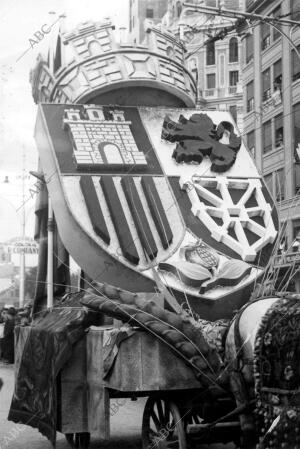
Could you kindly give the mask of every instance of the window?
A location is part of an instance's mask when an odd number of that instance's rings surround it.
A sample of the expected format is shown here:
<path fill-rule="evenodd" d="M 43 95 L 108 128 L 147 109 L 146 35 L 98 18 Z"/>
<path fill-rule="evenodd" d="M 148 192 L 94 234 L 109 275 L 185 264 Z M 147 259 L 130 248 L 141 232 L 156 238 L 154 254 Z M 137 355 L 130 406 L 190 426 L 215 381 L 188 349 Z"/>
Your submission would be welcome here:
<path fill-rule="evenodd" d="M 285 254 L 288 248 L 287 237 L 286 233 L 286 229 L 285 229 L 280 240 L 281 240 L 278 249 L 278 254 Z"/>
<path fill-rule="evenodd" d="M 270 36 L 270 25 L 266 23 L 263 23 L 261 27 L 261 49 L 263 50 L 267 48 L 270 44 L 271 43 Z"/>
<path fill-rule="evenodd" d="M 272 173 L 270 174 L 269 174 L 265 176 L 264 175 L 264 180 L 268 188 L 268 189 L 272 195 L 273 197 L 273 177 Z"/>
<path fill-rule="evenodd" d="M 293 238 L 296 238 L 300 233 L 300 220 L 293 220 Z"/>
<path fill-rule="evenodd" d="M 292 249 L 293 252 L 298 252 L 299 250 L 299 243 L 298 239 L 300 234 L 300 220 L 294 220 L 292 221 L 293 225 L 293 237 L 292 248 L 288 247 L 288 251 L 289 253 Z"/>
<path fill-rule="evenodd" d="M 267 22 L 263 22 L 261 26 L 261 49 L 264 50 L 271 45 L 271 27 Z"/>
<path fill-rule="evenodd" d="M 232 37 L 229 42 L 229 61 L 230 63 L 234 62 L 238 62 L 238 40 L 236 37 Z"/>
<path fill-rule="evenodd" d="M 239 80 L 239 71 L 230 71 L 229 74 L 229 85 L 232 86 L 236 86 Z"/>
<path fill-rule="evenodd" d="M 271 83 L 270 72 L 270 68 L 269 68 L 263 72 L 262 75 L 262 99 L 263 101 L 267 101 L 271 96 Z"/>
<path fill-rule="evenodd" d="M 246 64 L 248 64 L 253 58 L 254 51 L 253 50 L 253 34 L 248 34 L 246 37 L 245 42 L 246 52 L 245 50 L 246 56 Z"/>
<path fill-rule="evenodd" d="M 280 170 L 275 171 L 274 175 L 275 177 L 275 197 L 276 201 L 280 201 L 284 200 L 285 196 L 285 183 L 284 170 L 282 169 L 278 169 Z"/>
<path fill-rule="evenodd" d="M 295 50 L 292 50 L 292 81 L 295 81 L 299 79 L 300 77 L 300 59 Z M 300 51 L 300 45 L 297 46 L 298 52 Z"/>
<path fill-rule="evenodd" d="M 154 18 L 154 10 L 151 8 L 147 8 L 146 11 L 146 18 L 150 19 Z"/>
<path fill-rule="evenodd" d="M 282 13 L 281 9 L 281 5 L 279 5 L 273 12 L 272 14 L 274 18 L 278 18 L 280 17 Z M 273 41 L 278 40 L 276 39 L 280 38 L 281 34 L 276 28 L 272 27 Z M 275 23 L 275 25 L 279 28 L 280 28 L 280 24 L 279 23 Z"/>
<path fill-rule="evenodd" d="M 280 114 L 276 116 L 274 120 L 275 136 L 275 147 L 277 148 L 282 146 L 283 144 L 283 138 L 284 134 L 283 125 L 283 116 L 284 115 Z"/>
<path fill-rule="evenodd" d="M 282 80 L 282 61 L 280 58 L 273 66 L 273 73 L 274 79 L 273 88 L 274 92 L 279 89 L 281 92 Z"/>
<path fill-rule="evenodd" d="M 263 153 L 266 153 L 272 150 L 272 133 L 271 120 L 270 120 L 263 124 Z"/>
<path fill-rule="evenodd" d="M 292 0 L 291 4 L 292 14 L 292 20 L 300 21 L 300 0 Z"/>
<path fill-rule="evenodd" d="M 206 65 L 214 65 L 215 63 L 215 42 L 209 42 L 206 46 Z"/>
<path fill-rule="evenodd" d="M 246 85 L 247 104 L 247 112 L 249 112 L 253 110 L 254 108 L 254 84 L 252 80 L 251 82 Z"/>
<path fill-rule="evenodd" d="M 223 54 L 222 53 L 219 57 L 219 87 L 225 87 L 225 55 Z"/>
<path fill-rule="evenodd" d="M 212 74 L 207 74 L 206 79 L 207 77 L 207 89 L 214 89 L 216 86 L 216 76 L 213 72 Z"/>
<path fill-rule="evenodd" d="M 276 201 L 280 201 L 284 200 L 285 196 L 285 183 L 284 170 L 280 169 L 272 173 L 265 176 L 264 177 L 265 182 L 269 190 L 273 197 Z"/>
<path fill-rule="evenodd" d="M 248 133 L 246 139 L 247 137 L 247 146 L 249 151 L 252 155 L 253 158 L 255 158 L 255 133 L 256 132 L 252 131 Z"/>
<path fill-rule="evenodd" d="M 300 162 L 300 157 L 299 159 L 300 153 L 300 103 L 297 103 L 297 104 L 293 106 L 293 115 L 294 141 L 294 150 L 296 162 Z"/>
<path fill-rule="evenodd" d="M 295 195 L 299 195 L 300 193 L 300 166 L 299 164 L 295 164 L 294 166 L 295 190 Z"/>
<path fill-rule="evenodd" d="M 229 107 L 229 111 L 231 114 L 235 122 L 237 121 L 237 106 L 235 105 L 230 105 Z"/>

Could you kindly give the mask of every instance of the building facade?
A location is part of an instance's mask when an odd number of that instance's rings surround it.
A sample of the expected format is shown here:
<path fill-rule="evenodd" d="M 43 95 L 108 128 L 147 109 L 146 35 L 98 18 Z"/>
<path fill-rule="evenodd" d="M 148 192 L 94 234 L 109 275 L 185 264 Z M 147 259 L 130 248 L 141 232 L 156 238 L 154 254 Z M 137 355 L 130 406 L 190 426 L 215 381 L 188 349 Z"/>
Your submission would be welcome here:
<path fill-rule="evenodd" d="M 131 39 L 134 44 L 139 44 L 144 40 L 146 32 L 145 33 L 144 23 L 145 19 L 150 20 L 154 25 L 160 22 L 167 10 L 168 0 L 129 0 L 129 32 Z"/>
<path fill-rule="evenodd" d="M 163 20 L 162 25 L 185 42 L 187 49 L 186 57 L 189 69 L 193 74 L 198 86 L 198 106 L 205 109 L 225 110 L 231 112 L 241 133 L 243 129 L 243 101 L 241 71 L 241 55 L 242 45 L 241 40 L 235 31 L 223 34 L 222 39 L 214 40 L 215 35 L 223 33 L 224 29 L 233 25 L 233 21 L 217 16 L 212 17 L 195 11 L 191 8 L 183 7 L 184 2 L 177 0 L 169 0 L 167 13 Z M 243 2 L 239 0 L 226 0 L 224 5 L 227 9 L 243 10 Z M 204 5 L 212 7 L 218 6 L 218 0 L 206 0 Z M 196 0 L 188 3 L 200 4 Z"/>
<path fill-rule="evenodd" d="M 281 29 L 266 24 L 256 23 L 249 31 L 244 41 L 243 76 L 244 106 L 245 113 L 244 122 L 244 134 L 248 147 L 252 152 L 257 165 L 264 176 L 269 188 L 279 205 L 281 222 L 286 222 L 286 247 L 291 250 L 294 240 L 300 229 L 300 167 L 299 163 L 300 129 L 300 26 L 281 25 Z M 282 16 L 294 20 L 300 20 L 300 0 L 290 0 L 258 1 L 248 0 L 246 4 L 247 12 L 253 12 L 264 15 Z M 290 39 L 282 36 L 280 30 L 284 32 Z M 297 52 L 293 46 L 299 48 Z"/>

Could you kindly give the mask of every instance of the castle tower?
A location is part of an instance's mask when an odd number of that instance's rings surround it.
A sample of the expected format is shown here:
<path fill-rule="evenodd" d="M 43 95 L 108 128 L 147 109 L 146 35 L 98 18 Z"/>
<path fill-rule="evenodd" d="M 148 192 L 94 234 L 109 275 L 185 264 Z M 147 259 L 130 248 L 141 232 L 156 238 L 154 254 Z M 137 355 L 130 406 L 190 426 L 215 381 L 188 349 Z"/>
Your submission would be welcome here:
<path fill-rule="evenodd" d="M 152 27 L 147 30 L 147 45 L 117 44 L 114 35 L 114 27 L 109 23 L 96 23 L 86 22 L 71 32 L 59 34 L 52 62 L 50 57 L 46 60 L 39 56 L 36 66 L 31 73 L 32 92 L 35 102 L 74 103 L 92 103 L 96 105 L 149 106 L 194 107 L 196 99 L 196 86 L 192 74 L 186 69 L 184 58 L 185 48 L 169 33 L 164 33 L 158 28 Z M 86 110 L 92 120 L 92 110 Z"/>
<path fill-rule="evenodd" d="M 64 129 L 68 130 L 73 146 L 73 155 L 77 169 L 83 169 L 88 168 L 88 170 L 105 168 L 109 166 L 110 169 L 116 168 L 127 170 L 134 167 L 142 169 L 147 165 L 146 158 L 143 152 L 138 149 L 130 127 L 132 121 L 125 121 L 124 112 L 119 110 L 109 111 L 110 117 L 107 119 L 101 106 L 90 105 L 65 110 Z"/>

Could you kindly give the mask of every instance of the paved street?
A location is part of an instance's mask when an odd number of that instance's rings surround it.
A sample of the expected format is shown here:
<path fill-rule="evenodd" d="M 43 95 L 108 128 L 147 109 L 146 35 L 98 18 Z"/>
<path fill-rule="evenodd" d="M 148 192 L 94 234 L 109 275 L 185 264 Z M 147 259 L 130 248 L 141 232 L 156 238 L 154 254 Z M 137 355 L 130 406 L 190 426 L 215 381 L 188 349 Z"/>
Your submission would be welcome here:
<path fill-rule="evenodd" d="M 37 431 L 29 426 L 16 425 L 6 420 L 8 412 L 13 389 L 14 375 L 12 366 L 0 365 L 0 376 L 3 380 L 4 384 L 0 394 L 0 449 L 51 449 L 51 444 Z M 120 448 L 125 449 L 140 449 L 140 434 L 142 414 L 144 400 L 133 402 L 128 400 L 125 406 L 121 407 L 111 418 L 111 432 L 112 436 L 111 440 L 107 443 L 96 441 L 92 437 L 91 449 L 99 448 L 114 449 Z M 63 435 L 58 434 L 57 443 L 57 449 L 68 449 L 69 445 L 67 444 Z"/>
<path fill-rule="evenodd" d="M 39 432 L 29 426 L 17 425 L 11 422 L 7 421 L 7 416 L 13 389 L 14 379 L 13 367 L 0 364 L 0 376 L 3 380 L 4 384 L 0 394 L 0 449 L 51 449 L 52 447 L 48 440 L 42 436 Z M 111 418 L 111 438 L 109 442 L 102 442 L 92 437 L 90 449 L 141 449 L 140 435 L 142 415 L 145 399 L 140 399 L 135 402 L 128 400 L 125 405 L 120 407 L 118 411 Z M 57 449 L 69 449 L 69 445 L 67 444 L 63 435 L 58 434 L 57 443 Z M 212 445 L 210 446 L 202 446 L 198 449 L 233 449 L 233 445 Z"/>

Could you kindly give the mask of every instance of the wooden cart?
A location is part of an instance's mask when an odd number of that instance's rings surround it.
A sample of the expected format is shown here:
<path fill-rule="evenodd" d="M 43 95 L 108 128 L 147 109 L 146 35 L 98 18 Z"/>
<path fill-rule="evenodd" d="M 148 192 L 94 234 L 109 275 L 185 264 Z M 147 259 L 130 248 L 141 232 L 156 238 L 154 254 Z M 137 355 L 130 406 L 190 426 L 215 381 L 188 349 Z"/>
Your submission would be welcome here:
<path fill-rule="evenodd" d="M 107 379 L 103 379 L 103 350 L 104 340 L 112 330 L 98 327 L 91 329 L 84 339 L 76 344 L 71 358 L 62 370 L 59 385 L 59 414 L 60 422 L 58 430 L 64 434 L 72 447 L 88 449 L 91 434 L 100 439 L 110 439 L 110 398 L 127 398 L 148 397 L 144 411 L 142 429 L 142 449 L 171 448 L 184 449 L 189 446 L 195 447 L 195 440 L 206 441 L 239 441 L 239 417 L 225 416 L 235 408 L 235 403 L 229 395 L 215 398 L 201 387 L 192 370 L 167 347 L 146 332 L 136 331 L 132 336 L 121 343 L 111 373 Z M 210 424 L 204 421 L 205 416 L 210 416 Z"/>

